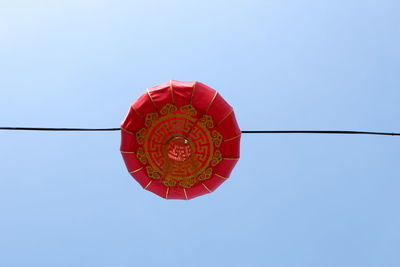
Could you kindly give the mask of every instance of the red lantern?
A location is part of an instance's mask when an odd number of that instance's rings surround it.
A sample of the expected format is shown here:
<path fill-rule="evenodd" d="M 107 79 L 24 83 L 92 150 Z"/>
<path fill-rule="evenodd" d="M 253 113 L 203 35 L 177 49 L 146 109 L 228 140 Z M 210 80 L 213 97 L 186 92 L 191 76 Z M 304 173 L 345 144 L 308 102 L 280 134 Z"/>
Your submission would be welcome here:
<path fill-rule="evenodd" d="M 121 152 L 128 170 L 142 187 L 166 199 L 190 199 L 213 191 L 228 178 L 239 157 L 240 140 L 241 132 L 238 126 L 232 107 L 213 89 L 199 82 L 190 82 L 170 81 L 160 85 L 149 88 L 132 104 L 126 117 L 121 126 L 122 131 Z"/>

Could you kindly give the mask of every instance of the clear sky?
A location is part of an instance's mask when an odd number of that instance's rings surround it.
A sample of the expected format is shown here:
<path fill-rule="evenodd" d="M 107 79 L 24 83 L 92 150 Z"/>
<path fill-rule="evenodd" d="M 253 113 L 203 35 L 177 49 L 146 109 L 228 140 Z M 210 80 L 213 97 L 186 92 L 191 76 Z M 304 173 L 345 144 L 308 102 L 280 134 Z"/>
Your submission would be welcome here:
<path fill-rule="evenodd" d="M 216 89 L 234 107 L 241 130 L 268 130 L 313 129 L 399 131 L 400 65 L 400 2 L 396 0 L 345 0 L 331 1 L 311 0 L 117 1 L 86 0 L 44 1 L 0 0 L 0 126 L 76 127 L 118 127 L 130 105 L 146 88 L 171 79 L 186 81 L 198 80 Z M 400 266 L 400 185 L 399 138 L 374 136 L 284 135 L 243 135 L 241 147 L 241 158 L 230 179 L 214 193 L 188 201 L 168 201 L 142 189 L 129 175 L 119 152 L 120 132 L 83 133 L 9 132 L 1 131 L 0 138 L 0 267 L 29 266 L 239 266 L 309 267 Z"/>

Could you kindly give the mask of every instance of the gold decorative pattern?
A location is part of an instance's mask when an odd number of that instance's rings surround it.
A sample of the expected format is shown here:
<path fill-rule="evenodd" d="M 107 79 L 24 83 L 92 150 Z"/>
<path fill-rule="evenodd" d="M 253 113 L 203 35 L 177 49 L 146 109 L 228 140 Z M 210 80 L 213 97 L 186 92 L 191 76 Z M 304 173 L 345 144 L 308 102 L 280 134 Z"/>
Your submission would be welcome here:
<path fill-rule="evenodd" d="M 188 189 L 194 186 L 197 182 L 198 181 L 194 178 L 190 178 L 192 179 L 186 179 L 179 182 L 179 186 L 183 187 L 184 188 Z"/>
<path fill-rule="evenodd" d="M 151 166 L 147 166 L 146 169 L 147 173 L 149 177 L 155 179 L 159 179 L 161 178 L 161 174 L 152 167 Z"/>
<path fill-rule="evenodd" d="M 168 187 L 176 186 L 177 182 L 174 180 L 170 178 L 166 177 L 163 181 L 163 184 Z"/>
<path fill-rule="evenodd" d="M 216 150 L 214 154 L 210 164 L 212 165 L 210 166 L 215 166 L 219 164 L 222 160 L 222 153 L 218 150 Z"/>
<path fill-rule="evenodd" d="M 177 107 L 173 105 L 168 103 L 168 104 L 165 105 L 160 111 L 161 115 L 166 115 L 170 113 L 176 112 L 177 111 Z"/>
<path fill-rule="evenodd" d="M 158 114 L 156 113 L 148 113 L 145 118 L 145 126 L 150 126 L 152 122 L 158 118 Z"/>
<path fill-rule="evenodd" d="M 211 178 L 212 172 L 212 168 L 207 168 L 206 171 L 199 175 L 198 178 L 200 180 L 206 180 L 210 178 Z"/>
<path fill-rule="evenodd" d="M 214 144 L 216 147 L 220 147 L 220 146 L 222 142 L 223 137 L 218 131 L 214 130 L 213 130 L 211 134 L 211 135 L 213 139 Z"/>
<path fill-rule="evenodd" d="M 222 152 L 216 148 L 221 146 L 223 136 L 216 130 L 210 130 L 215 126 L 211 115 L 206 115 L 198 116 L 198 112 L 194 106 L 190 104 L 178 108 L 172 104 L 167 104 L 161 108 L 159 113 L 151 113 L 145 116 L 145 127 L 136 132 L 136 137 L 139 147 L 136 153 L 136 157 L 145 167 L 148 177 L 153 180 L 157 180 L 163 184 L 168 188 L 173 187 L 180 187 L 186 190 L 203 181 L 211 178 L 213 174 L 213 167 L 218 165 L 222 160 Z M 186 198 L 188 197 L 184 190 Z"/>
<path fill-rule="evenodd" d="M 147 164 L 147 156 L 146 158 L 145 153 L 143 149 L 143 148 L 140 147 L 137 152 L 136 155 L 139 161 L 143 164 Z"/>
<path fill-rule="evenodd" d="M 136 135 L 137 142 L 140 144 L 143 144 L 144 140 L 144 135 L 146 134 L 146 130 L 147 129 L 143 128 L 137 132 Z"/>
<path fill-rule="evenodd" d="M 213 128 L 214 126 L 214 124 L 211 116 L 209 115 L 203 115 L 200 119 L 198 123 L 200 124 L 204 124 L 207 128 Z"/>
<path fill-rule="evenodd" d="M 195 116 L 197 115 L 197 111 L 194 107 L 193 105 L 189 104 L 184 106 L 183 105 L 180 109 L 181 112 L 182 110 L 182 112 L 191 116 Z"/>

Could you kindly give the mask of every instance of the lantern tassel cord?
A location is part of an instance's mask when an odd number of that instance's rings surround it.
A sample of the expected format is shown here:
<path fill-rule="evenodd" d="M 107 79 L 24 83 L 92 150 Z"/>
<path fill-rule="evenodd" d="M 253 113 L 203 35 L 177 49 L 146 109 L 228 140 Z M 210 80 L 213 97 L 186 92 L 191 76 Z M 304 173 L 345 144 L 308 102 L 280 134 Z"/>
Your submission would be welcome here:
<path fill-rule="evenodd" d="M 327 130 L 257 130 L 251 131 L 245 130 L 241 132 L 244 134 L 341 134 L 364 135 L 377 135 L 396 136 L 400 136 L 400 133 L 390 132 L 382 132 L 360 131 L 349 131 Z M 120 131 L 122 128 L 56 128 L 34 127 L 0 127 L 0 130 L 8 130 L 31 131 Z"/>

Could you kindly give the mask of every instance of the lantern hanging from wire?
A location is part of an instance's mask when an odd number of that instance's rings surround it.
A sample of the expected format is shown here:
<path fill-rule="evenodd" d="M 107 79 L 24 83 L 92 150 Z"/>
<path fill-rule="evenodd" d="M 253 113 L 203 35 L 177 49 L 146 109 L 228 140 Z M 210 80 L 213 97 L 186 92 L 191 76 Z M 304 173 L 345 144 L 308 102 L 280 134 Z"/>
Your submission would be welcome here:
<path fill-rule="evenodd" d="M 241 133 L 232 108 L 217 91 L 199 82 L 169 81 L 147 89 L 130 107 L 128 113 L 121 125 L 121 152 L 126 165 L 129 172 L 142 187 L 166 199 L 191 199 L 212 192 L 229 177 L 240 156 L 240 139 Z"/>

